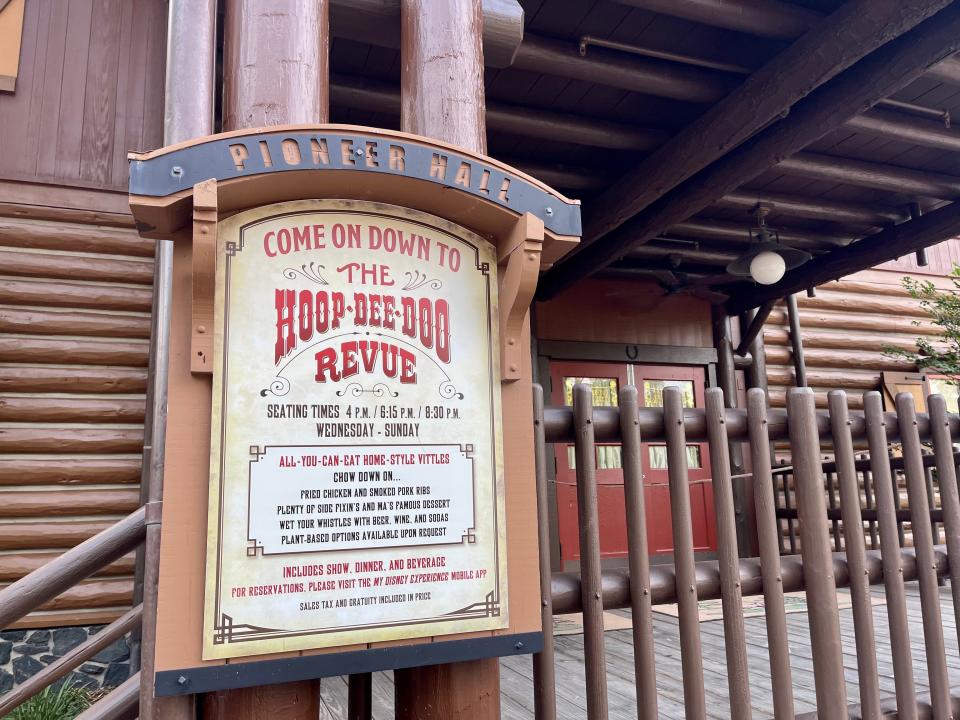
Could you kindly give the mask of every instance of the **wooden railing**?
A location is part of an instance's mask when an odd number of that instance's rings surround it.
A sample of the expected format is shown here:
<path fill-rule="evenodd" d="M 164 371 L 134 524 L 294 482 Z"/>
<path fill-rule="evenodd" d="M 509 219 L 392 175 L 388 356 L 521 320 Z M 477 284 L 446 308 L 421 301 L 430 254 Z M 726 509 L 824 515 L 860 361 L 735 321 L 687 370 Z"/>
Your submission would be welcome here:
<path fill-rule="evenodd" d="M 786 459 L 773 469 L 776 516 L 781 522 L 780 550 L 782 554 L 796 554 L 799 546 L 796 521 L 798 514 L 795 506 L 793 468 Z M 866 539 L 872 549 L 879 548 L 876 495 L 869 454 L 859 453 L 855 465 L 863 509 L 862 517 Z M 907 494 L 903 457 L 891 455 L 889 459 L 899 542 L 902 547 L 913 544 L 909 529 L 911 513 L 905 501 Z M 834 550 L 838 552 L 844 548 L 844 534 L 842 512 L 838 509 L 837 461 L 824 461 L 821 467 L 824 476 L 831 535 Z M 935 468 L 936 460 L 932 453 L 924 452 L 923 457 L 924 475 L 935 544 L 942 541 L 942 508 L 940 502 L 940 478 Z M 954 452 L 955 464 L 960 461 L 960 453 Z"/>
<path fill-rule="evenodd" d="M 863 413 L 848 413 L 843 392 L 830 393 L 830 412 L 816 412 L 812 392 L 801 388 L 790 392 L 787 411 L 768 410 L 762 390 L 750 390 L 747 410 L 725 410 L 721 391 L 708 389 L 705 409 L 684 409 L 678 389 L 665 388 L 663 410 L 640 408 L 635 387 L 621 388 L 618 407 L 593 407 L 590 388 L 577 386 L 572 408 L 544 408 L 542 389 L 534 387 L 536 456 L 544 651 L 533 657 L 536 720 L 555 720 L 557 715 L 552 616 L 559 613 L 583 612 L 587 718 L 605 720 L 608 714 L 603 611 L 620 608 L 631 609 L 638 718 L 658 717 L 657 668 L 652 629 L 652 607 L 670 602 L 678 605 L 683 697 L 687 718 L 707 717 L 698 600 L 718 598 L 722 601 L 729 714 L 746 719 L 752 714 L 742 596 L 764 595 L 773 706 L 778 719 L 796 716 L 783 593 L 803 590 L 807 601 L 818 717 L 848 717 L 836 588 L 850 588 L 862 717 L 877 717 L 890 710 L 880 697 L 870 585 L 884 585 L 899 718 L 950 718 L 952 697 L 947 670 L 938 580 L 950 578 L 954 616 L 960 628 L 960 562 L 948 562 L 960 554 L 960 503 L 953 441 L 960 436 L 960 416 L 947 415 L 942 397 L 929 398 L 930 415 L 916 415 L 911 395 L 898 396 L 896 413 L 883 412 L 878 392 L 865 395 Z M 120 522 L 0 592 L 0 627 L 4 627 L 141 544 L 159 519 L 159 500 L 148 494 L 149 502 Z M 546 462 L 548 442 L 575 444 L 581 567 L 578 573 L 551 573 Z M 606 571 L 601 567 L 595 453 L 596 442 L 621 442 L 629 555 L 626 570 Z M 674 563 L 651 566 L 648 555 L 640 442 L 667 442 Z M 709 442 L 718 544 L 717 560 L 698 561 L 694 553 L 685 450 L 687 442 Z M 32 679 L 0 698 L 0 717 L 66 674 L 114 640 L 138 627 L 150 614 L 139 605 Z M 741 559 L 737 542 L 729 452 L 730 442 L 747 442 L 752 463 L 760 557 Z M 776 503 L 770 442 L 787 439 L 791 447 L 794 507 L 789 515 L 798 521 L 799 554 L 781 557 L 778 541 L 785 509 Z M 904 583 L 914 581 L 919 585 L 929 696 L 916 693 Z M 142 676 L 136 675 L 89 710 L 83 718 L 133 717 L 137 711 Z M 820 440 L 830 440 L 835 459 L 825 471 L 835 474 L 836 508 L 829 510 Z M 910 510 L 897 510 L 892 474 L 900 468 L 905 479 Z M 941 508 L 931 513 L 926 468 L 936 468 Z M 868 468 L 873 481 L 874 509 L 861 508 L 862 473 Z M 829 532 L 835 517 L 842 523 L 844 553 L 836 553 Z M 909 516 L 913 537 L 912 547 L 902 547 L 898 526 Z M 866 549 L 864 521 L 876 523 L 878 548 Z M 857 461 L 854 441 L 866 440 L 871 457 Z M 902 458 L 891 460 L 887 448 L 892 441 L 902 445 Z M 946 544 L 938 545 L 932 524 L 942 522 Z M 922 441 L 932 446 L 933 455 L 924 455 Z"/>
<path fill-rule="evenodd" d="M 142 544 L 147 530 L 147 507 L 141 507 L 125 518 L 0 591 L 0 628 L 6 628 L 77 583 L 95 573 Z M 98 633 L 26 681 L 0 697 L 0 717 L 4 717 L 43 689 L 67 675 L 119 638 L 141 627 L 142 605 L 137 605 Z M 128 709 L 136 709 L 136 696 L 124 705 Z M 97 703 L 97 718 L 106 707 L 101 703 Z M 139 675 L 136 683 L 125 683 L 139 686 Z"/>
<path fill-rule="evenodd" d="M 543 597 L 544 651 L 534 658 L 536 719 L 556 719 L 554 644 L 550 630 L 554 613 L 583 612 L 587 718 L 598 720 L 608 718 L 603 610 L 628 607 L 632 612 L 638 718 L 657 718 L 657 669 L 653 643 L 652 606 L 677 602 L 685 717 L 707 717 L 698 605 L 700 599 L 721 598 L 730 708 L 711 708 L 711 714 L 748 719 L 752 714 L 742 596 L 764 595 L 773 706 L 777 718 L 794 717 L 794 694 L 783 593 L 803 589 L 807 603 L 817 712 L 820 718 L 849 717 L 836 588 L 850 588 L 855 638 L 861 716 L 877 718 L 889 709 L 880 697 L 870 584 L 884 584 L 899 718 L 951 718 L 951 690 L 948 679 L 938 580 L 950 577 L 954 615 L 960 628 L 960 562 L 949 563 L 949 557 L 960 557 L 960 505 L 953 440 L 960 437 L 960 417 L 947 414 L 941 396 L 929 398 L 930 415 L 917 415 L 911 395 L 899 395 L 895 413 L 883 412 L 879 393 L 866 393 L 863 413 L 849 413 L 844 392 L 830 393 L 830 412 L 818 412 L 808 388 L 789 392 L 787 411 L 768 410 L 763 390 L 750 390 L 747 410 L 725 410 L 721 391 L 708 389 L 705 409 L 683 409 L 679 390 L 666 388 L 663 410 L 639 408 L 636 388 L 621 388 L 618 407 L 593 407 L 590 388 L 577 386 L 572 408 L 544 408 L 542 390 L 534 388 L 541 548 L 548 548 L 545 459 L 549 442 L 575 443 L 581 565 L 580 573 L 550 573 L 549 552 L 542 552 Z M 621 442 L 629 555 L 627 570 L 606 571 L 601 567 L 594 445 L 598 442 Z M 674 564 L 649 566 L 640 453 L 641 441 L 667 442 Z M 687 475 L 686 442 L 709 441 L 719 559 L 698 563 L 694 555 Z M 739 558 L 728 447 L 730 442 L 750 443 L 760 557 Z M 798 520 L 799 554 L 780 557 L 781 534 L 771 464 L 771 441 L 789 440 L 792 460 L 794 518 Z M 930 695 L 922 699 L 916 693 L 904 584 L 918 581 Z M 867 550 L 854 441 L 866 440 L 875 501 L 870 517 L 876 522 L 879 548 Z M 843 554 L 834 552 L 821 452 L 821 439 L 831 442 L 834 455 L 835 507 L 843 534 Z M 914 547 L 901 547 L 891 465 L 901 465 L 906 482 Z M 934 518 L 930 511 L 926 467 L 936 467 L 942 506 Z M 947 545 L 935 545 L 932 521 L 943 522 Z M 902 444 L 902 461 L 890 463 L 888 443 Z M 934 446 L 930 460 L 924 457 L 921 441 Z"/>

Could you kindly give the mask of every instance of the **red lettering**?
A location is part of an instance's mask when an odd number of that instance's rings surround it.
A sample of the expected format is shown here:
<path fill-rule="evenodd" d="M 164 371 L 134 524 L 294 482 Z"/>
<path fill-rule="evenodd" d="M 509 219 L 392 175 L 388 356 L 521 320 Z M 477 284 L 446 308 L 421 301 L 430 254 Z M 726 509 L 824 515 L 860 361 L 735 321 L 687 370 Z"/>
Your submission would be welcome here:
<path fill-rule="evenodd" d="M 277 253 L 271 250 L 269 242 L 272 237 L 275 237 L 275 233 L 271 231 L 266 233 L 263 240 L 265 254 L 269 257 L 276 257 Z"/>
<path fill-rule="evenodd" d="M 317 364 L 317 370 L 315 378 L 316 382 L 326 382 L 327 374 L 332 382 L 336 382 L 340 380 L 340 376 L 336 369 L 337 357 L 336 349 L 331 348 L 326 348 L 314 354 Z"/>
<path fill-rule="evenodd" d="M 299 321 L 298 326 L 299 337 L 301 341 L 306 342 L 312 338 L 314 326 L 313 295 L 310 291 L 304 290 L 299 292 L 298 303 Z"/>
<path fill-rule="evenodd" d="M 436 330 L 435 334 L 436 342 L 436 353 L 439 360 L 444 363 L 450 363 L 450 348 L 449 339 L 450 335 L 449 318 L 449 306 L 446 300 L 441 299 L 436 302 L 435 309 L 435 316 Z"/>
<path fill-rule="evenodd" d="M 277 313 L 277 337 L 275 347 L 275 363 L 277 363 L 295 347 L 296 340 L 294 333 L 294 314 L 295 294 L 294 290 L 285 290 L 277 289 L 275 296 L 275 306 Z"/>

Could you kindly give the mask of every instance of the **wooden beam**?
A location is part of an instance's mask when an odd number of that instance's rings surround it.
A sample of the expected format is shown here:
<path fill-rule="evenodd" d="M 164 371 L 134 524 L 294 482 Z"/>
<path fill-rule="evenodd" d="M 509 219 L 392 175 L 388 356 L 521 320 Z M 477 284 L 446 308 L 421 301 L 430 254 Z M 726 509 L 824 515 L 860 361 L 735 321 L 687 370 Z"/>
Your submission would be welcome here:
<path fill-rule="evenodd" d="M 166 67 L 164 115 L 164 145 L 173 144 L 192 138 L 211 134 L 214 122 L 217 0 L 169 0 L 167 46 L 170 50 Z"/>
<path fill-rule="evenodd" d="M 774 285 L 759 287 L 751 283 L 743 283 L 729 289 L 731 296 L 727 309 L 736 312 L 760 305 L 772 298 L 780 298 L 852 273 L 914 252 L 960 234 L 960 203 L 952 203 L 905 223 L 887 229 L 875 235 L 812 260 L 787 274 L 782 280 Z"/>
<path fill-rule="evenodd" d="M 609 149 L 645 152 L 661 145 L 669 138 L 669 134 L 660 129 L 624 124 L 587 116 L 553 112 L 510 104 L 488 102 L 486 116 L 488 129 L 506 134 Z M 807 152 L 794 155 L 775 166 L 789 175 L 836 181 L 853 185 L 934 198 L 949 199 L 960 197 L 960 177 L 872 162 Z M 334 107 L 343 106 L 398 116 L 400 112 L 399 87 L 363 77 L 334 74 L 331 78 L 331 101 Z M 912 124 L 907 122 L 902 136 L 894 124 L 886 123 L 883 136 L 927 146 L 949 142 L 950 133 L 934 127 L 938 123 Z"/>
<path fill-rule="evenodd" d="M 751 345 L 760 334 L 767 319 L 775 304 L 776 300 L 769 300 L 761 306 L 753 317 L 748 326 L 744 330 L 742 338 L 735 351 L 738 356 L 745 356 L 749 350 Z"/>
<path fill-rule="evenodd" d="M 960 150 L 960 133 L 948 127 L 941 121 L 913 118 L 908 118 L 902 113 L 879 110 L 873 110 L 853 118 L 845 124 L 846 128 L 867 134 L 896 140 L 907 143 L 955 152 Z"/>
<path fill-rule="evenodd" d="M 746 246 L 749 242 L 746 223 L 740 224 L 701 217 L 694 217 L 672 225 L 669 229 L 670 235 L 687 236 L 698 239 L 721 240 Z M 849 235 L 834 235 L 819 231 L 811 231 L 778 226 L 778 232 L 781 242 L 799 248 L 809 250 L 823 250 L 848 244 L 855 238 Z"/>
<path fill-rule="evenodd" d="M 786 216 L 818 220 L 827 220 L 835 223 L 865 226 L 882 227 L 901 222 L 909 218 L 909 213 L 903 209 L 893 209 L 877 205 L 868 205 L 819 197 L 814 197 L 781 193 L 774 193 L 741 188 L 726 195 L 717 202 L 718 206 L 750 212 L 760 203 L 771 205 L 770 222 L 776 225 L 776 216 Z"/>
<path fill-rule="evenodd" d="M 549 271 L 541 281 L 539 298 L 547 299 L 577 280 L 603 267 L 627 252 L 631 246 L 646 242 L 759 175 L 785 157 L 792 155 L 850 119 L 861 109 L 895 92 L 909 83 L 931 64 L 960 48 L 960 6 L 953 5 L 926 22 L 877 50 L 851 70 L 833 79 L 793 106 L 789 115 L 761 132 L 638 215 L 602 241 L 593 243 Z M 639 185 L 658 185 L 656 179 L 646 176 Z M 707 149 L 708 156 L 715 157 L 714 152 Z"/>
<path fill-rule="evenodd" d="M 774 39 L 793 39 L 803 34 L 819 21 L 823 15 L 815 11 L 777 0 L 614 0 L 618 3 L 688 20 L 694 22 Z"/>
<path fill-rule="evenodd" d="M 401 129 L 450 142 L 476 152 L 484 152 L 486 147 L 484 72 L 482 37 L 483 17 L 480 3 L 470 0 L 448 0 L 440 4 L 432 0 L 401 0 Z M 496 657 L 470 661 L 409 668 L 395 672 L 395 717 L 399 720 L 496 720 L 500 714 L 499 661 Z"/>
<path fill-rule="evenodd" d="M 808 386 L 806 367 L 803 348 L 803 343 L 799 319 L 799 312 L 796 298 L 794 294 L 788 294 L 785 299 L 789 325 L 789 332 L 791 348 L 791 355 L 794 367 L 794 385 L 799 388 Z"/>
<path fill-rule="evenodd" d="M 517 53 L 512 68 L 580 80 L 588 83 L 608 85 L 631 91 L 695 103 L 712 104 L 732 90 L 740 80 L 738 76 L 655 59 L 633 57 L 600 48 L 592 48 L 589 58 L 581 56 L 576 42 L 565 42 L 527 33 Z"/>
<path fill-rule="evenodd" d="M 584 247 L 616 228 L 788 111 L 792 113 L 796 103 L 814 90 L 890 40 L 905 33 L 950 3 L 946 0 L 930 0 L 905 3 L 901 0 L 850 0 L 745 80 L 742 84 L 678 133 L 658 150 L 627 173 L 590 206 L 590 215 L 585 218 Z M 894 90 L 869 99 L 871 105 Z M 930 63 L 924 63 L 910 78 L 917 76 Z M 858 110 L 866 106 L 850 103 L 847 107 Z M 857 112 L 852 112 L 833 127 L 853 117 Z"/>
<path fill-rule="evenodd" d="M 856 186 L 873 188 L 896 193 L 950 200 L 960 196 L 960 177 L 939 173 L 918 170 L 879 163 L 808 152 L 802 152 L 781 161 L 774 169 L 789 175 L 824 180 L 828 180 Z"/>
<path fill-rule="evenodd" d="M 669 137 L 668 133 L 659 129 L 628 125 L 586 116 L 530 108 L 522 106 L 488 101 L 486 105 L 486 121 L 488 129 L 500 131 L 509 134 L 610 149 L 645 151 L 657 146 Z M 336 74 L 331 76 L 331 101 L 335 108 L 339 105 L 399 116 L 400 112 L 399 87 L 363 77 Z"/>

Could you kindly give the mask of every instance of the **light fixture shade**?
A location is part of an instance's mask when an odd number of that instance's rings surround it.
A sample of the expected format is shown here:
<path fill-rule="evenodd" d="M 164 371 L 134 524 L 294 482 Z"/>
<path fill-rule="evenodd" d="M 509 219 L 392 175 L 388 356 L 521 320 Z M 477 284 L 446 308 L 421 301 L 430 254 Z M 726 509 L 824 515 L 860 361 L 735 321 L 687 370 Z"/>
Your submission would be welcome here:
<path fill-rule="evenodd" d="M 775 253 L 781 257 L 784 263 L 784 272 L 797 267 L 810 260 L 812 256 L 808 252 L 785 246 L 773 241 L 765 241 L 752 244 L 747 251 L 729 264 L 726 269 L 729 274 L 744 277 L 752 277 L 751 268 L 754 258 L 763 253 Z M 760 283 L 764 285 L 773 283 Z"/>

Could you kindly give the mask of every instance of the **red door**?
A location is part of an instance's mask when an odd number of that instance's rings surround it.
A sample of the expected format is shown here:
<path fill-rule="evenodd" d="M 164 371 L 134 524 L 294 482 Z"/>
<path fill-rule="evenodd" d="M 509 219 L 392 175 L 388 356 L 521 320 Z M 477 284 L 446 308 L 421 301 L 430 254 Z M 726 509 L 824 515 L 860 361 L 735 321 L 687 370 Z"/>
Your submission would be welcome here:
<path fill-rule="evenodd" d="M 583 382 L 592 386 L 594 406 L 616 406 L 619 389 L 628 383 L 637 385 L 642 405 L 661 406 L 663 386 L 674 385 L 680 386 L 686 406 L 702 408 L 704 400 L 704 372 L 702 368 L 629 365 L 614 363 L 584 362 L 552 362 L 551 367 L 552 403 L 571 405 L 573 385 Z M 623 477 L 619 444 L 600 443 L 596 449 L 601 556 L 605 558 L 627 557 L 627 547 Z M 651 554 L 669 553 L 673 550 L 665 449 L 663 443 L 644 443 L 642 451 L 648 538 Z M 579 538 L 574 451 L 572 444 L 557 444 L 555 448 L 559 539 L 563 566 L 579 560 Z M 712 488 L 710 484 L 709 458 L 706 443 L 689 443 L 688 448 L 689 475 L 694 532 L 694 545 L 697 550 L 716 549 Z"/>
<path fill-rule="evenodd" d="M 625 557 L 627 549 L 623 479 L 619 444 L 598 444 L 596 456 L 601 557 Z M 617 406 L 619 389 L 627 384 L 627 365 L 608 363 L 563 362 L 551 364 L 553 403 L 559 405 L 572 405 L 572 393 L 575 383 L 591 384 L 594 406 Z M 579 530 L 574 451 L 574 444 L 556 444 L 556 490 L 558 510 L 558 527 L 562 562 L 577 561 L 579 557 Z"/>
<path fill-rule="evenodd" d="M 651 554 L 669 553 L 673 551 L 673 542 L 665 443 L 643 443 L 642 457 L 643 461 L 644 486 L 649 548 Z M 715 550 L 717 546 L 709 450 L 707 442 L 687 444 L 688 479 L 690 494 L 694 549 L 698 551 Z M 703 368 L 635 365 L 633 369 L 634 383 L 638 389 L 641 406 L 662 407 L 662 392 L 665 387 L 674 386 L 680 388 L 684 407 L 703 407 L 705 399 L 705 374 Z"/>

